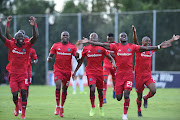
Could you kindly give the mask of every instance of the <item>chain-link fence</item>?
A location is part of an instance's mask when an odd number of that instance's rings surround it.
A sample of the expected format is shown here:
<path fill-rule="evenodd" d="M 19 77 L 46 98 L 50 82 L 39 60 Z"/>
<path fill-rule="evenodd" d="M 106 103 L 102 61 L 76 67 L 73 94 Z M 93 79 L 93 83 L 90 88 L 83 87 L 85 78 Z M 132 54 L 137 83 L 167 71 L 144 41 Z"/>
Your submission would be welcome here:
<path fill-rule="evenodd" d="M 111 32 L 115 34 L 115 40 L 118 41 L 118 34 L 121 32 L 125 32 L 128 34 L 129 42 L 132 43 L 132 30 L 131 26 L 134 25 L 137 30 L 138 40 L 140 44 L 143 36 L 149 36 L 152 40 L 152 45 L 156 45 L 162 42 L 171 38 L 175 34 L 179 34 L 180 28 L 180 10 L 164 10 L 162 11 L 145 11 L 131 12 L 113 13 L 109 14 L 103 13 L 81 14 L 82 13 L 72 14 L 64 14 L 42 15 L 33 15 L 37 18 L 37 22 L 39 31 L 39 36 L 38 40 L 32 48 L 35 48 L 38 56 L 39 62 L 33 67 L 34 75 L 34 84 L 45 84 L 47 72 L 49 70 L 53 70 L 54 61 L 48 65 L 46 58 L 53 43 L 60 41 L 60 35 L 62 31 L 68 31 L 70 34 L 70 42 L 75 44 L 77 40 L 83 37 L 88 37 L 91 32 L 96 32 L 99 36 L 100 42 L 105 42 L 107 34 Z M 154 57 L 152 66 L 153 66 L 152 70 L 159 71 L 180 71 L 180 41 L 174 42 L 172 47 L 162 50 L 158 51 Z M 21 29 L 25 30 L 26 34 L 30 37 L 32 36 L 32 28 L 29 24 L 28 20 L 30 15 L 17 15 L 19 16 L 14 16 L 10 26 L 10 32 L 13 37 L 15 32 Z M 1 60 L 0 65 L 1 69 L 1 77 L 2 79 L 2 74 L 5 70 L 5 67 L 8 63 L 8 50 L 1 41 L 0 48 L 1 48 L 0 55 Z M 5 31 L 6 17 L 4 17 L 2 21 L 2 30 Z"/>

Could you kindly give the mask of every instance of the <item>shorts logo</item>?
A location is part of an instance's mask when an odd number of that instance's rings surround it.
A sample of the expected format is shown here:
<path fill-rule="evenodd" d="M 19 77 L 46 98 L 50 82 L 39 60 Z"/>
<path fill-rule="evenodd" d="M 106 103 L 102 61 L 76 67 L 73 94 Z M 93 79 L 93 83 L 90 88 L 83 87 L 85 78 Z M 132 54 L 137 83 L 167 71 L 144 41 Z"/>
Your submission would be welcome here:
<path fill-rule="evenodd" d="M 55 79 L 57 79 L 57 76 L 55 76 Z"/>
<path fill-rule="evenodd" d="M 68 52 L 72 51 L 71 50 L 71 48 L 68 48 Z"/>
<path fill-rule="evenodd" d="M 98 50 L 98 53 L 101 53 L 101 50 Z"/>
<path fill-rule="evenodd" d="M 130 50 L 132 49 L 128 48 L 128 52 L 132 51 Z"/>
<path fill-rule="evenodd" d="M 88 79 L 91 81 L 92 81 L 92 78 Z"/>
<path fill-rule="evenodd" d="M 21 50 L 24 52 L 27 50 L 23 49 Z"/>

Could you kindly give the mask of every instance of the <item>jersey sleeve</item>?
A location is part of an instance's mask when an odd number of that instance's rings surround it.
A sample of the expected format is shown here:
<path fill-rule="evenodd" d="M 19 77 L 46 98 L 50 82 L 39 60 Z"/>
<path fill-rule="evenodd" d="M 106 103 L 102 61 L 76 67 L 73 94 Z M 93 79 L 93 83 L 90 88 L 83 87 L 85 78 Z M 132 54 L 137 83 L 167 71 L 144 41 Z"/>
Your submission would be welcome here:
<path fill-rule="evenodd" d="M 35 49 L 32 49 L 32 59 L 35 60 L 37 59 L 37 55 Z"/>
<path fill-rule="evenodd" d="M 83 47 L 82 53 L 82 57 L 85 56 L 86 56 L 87 49 L 85 48 L 87 47 Z"/>
<path fill-rule="evenodd" d="M 133 52 L 139 52 L 140 46 L 140 45 L 133 44 Z"/>
<path fill-rule="evenodd" d="M 50 54 L 55 54 L 56 52 L 55 46 L 56 46 L 54 43 L 50 50 Z"/>
<path fill-rule="evenodd" d="M 5 45 L 8 49 L 11 48 L 12 44 L 12 43 L 13 42 L 8 39 L 6 39 Z"/>
<path fill-rule="evenodd" d="M 112 51 L 116 51 L 116 45 L 117 44 L 113 43 L 111 44 L 110 45 L 110 50 Z"/>
<path fill-rule="evenodd" d="M 74 45 L 73 51 L 72 55 L 75 56 L 77 51 L 77 47 Z"/>

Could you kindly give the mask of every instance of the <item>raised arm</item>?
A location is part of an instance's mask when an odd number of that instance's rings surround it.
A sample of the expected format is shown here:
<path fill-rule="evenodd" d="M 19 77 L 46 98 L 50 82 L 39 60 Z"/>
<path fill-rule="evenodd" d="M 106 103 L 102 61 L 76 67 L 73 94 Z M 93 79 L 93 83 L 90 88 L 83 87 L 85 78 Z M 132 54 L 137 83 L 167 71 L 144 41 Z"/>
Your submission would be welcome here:
<path fill-rule="evenodd" d="M 115 61 L 111 55 L 110 56 L 110 52 L 106 57 L 110 60 L 113 66 L 113 68 L 115 68 L 116 70 L 117 67 L 115 63 Z"/>
<path fill-rule="evenodd" d="M 6 42 L 6 38 L 2 33 L 1 24 L 0 26 L 0 36 L 1 40 L 5 43 Z M 1 23 L 2 17 L 0 20 L 0 25 Z"/>
<path fill-rule="evenodd" d="M 92 44 L 96 46 L 100 46 L 108 50 L 110 50 L 110 44 L 108 43 L 94 42 L 90 40 L 86 39 L 88 38 L 83 38 L 83 40 L 79 40 L 80 43 L 87 43 Z"/>
<path fill-rule="evenodd" d="M 31 41 L 30 39 L 31 44 L 34 44 L 36 42 L 39 35 L 37 26 L 36 22 L 36 18 L 35 18 L 32 16 L 31 16 L 29 21 L 33 28 L 32 31 L 33 35 Z"/>
<path fill-rule="evenodd" d="M 76 68 L 75 69 L 75 70 L 72 75 L 73 80 L 74 80 L 76 73 L 82 64 L 84 60 L 85 56 L 82 56 L 81 59 L 78 60 L 78 64 Z"/>
<path fill-rule="evenodd" d="M 12 40 L 12 37 L 9 33 L 10 22 L 12 21 L 12 16 L 8 16 L 7 19 L 6 28 L 5 29 L 5 33 L 6 37 L 10 40 Z"/>
<path fill-rule="evenodd" d="M 180 39 L 180 35 L 173 35 L 173 36 L 170 40 L 166 41 L 171 43 L 179 39 Z"/>
<path fill-rule="evenodd" d="M 133 34 L 133 38 L 134 44 L 135 44 L 139 45 L 137 36 L 136 31 L 136 27 L 135 29 L 134 25 L 132 25 Z"/>

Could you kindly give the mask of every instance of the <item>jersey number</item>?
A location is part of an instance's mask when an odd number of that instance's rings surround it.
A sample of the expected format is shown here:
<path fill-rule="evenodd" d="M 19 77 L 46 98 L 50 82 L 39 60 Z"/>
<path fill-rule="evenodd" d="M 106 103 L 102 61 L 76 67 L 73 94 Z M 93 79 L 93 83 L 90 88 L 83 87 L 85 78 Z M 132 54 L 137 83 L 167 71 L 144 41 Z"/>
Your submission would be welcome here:
<path fill-rule="evenodd" d="M 28 79 L 25 79 L 25 84 L 28 84 Z"/>
<path fill-rule="evenodd" d="M 127 81 L 127 87 L 132 87 L 132 83 L 133 85 L 132 81 Z"/>

